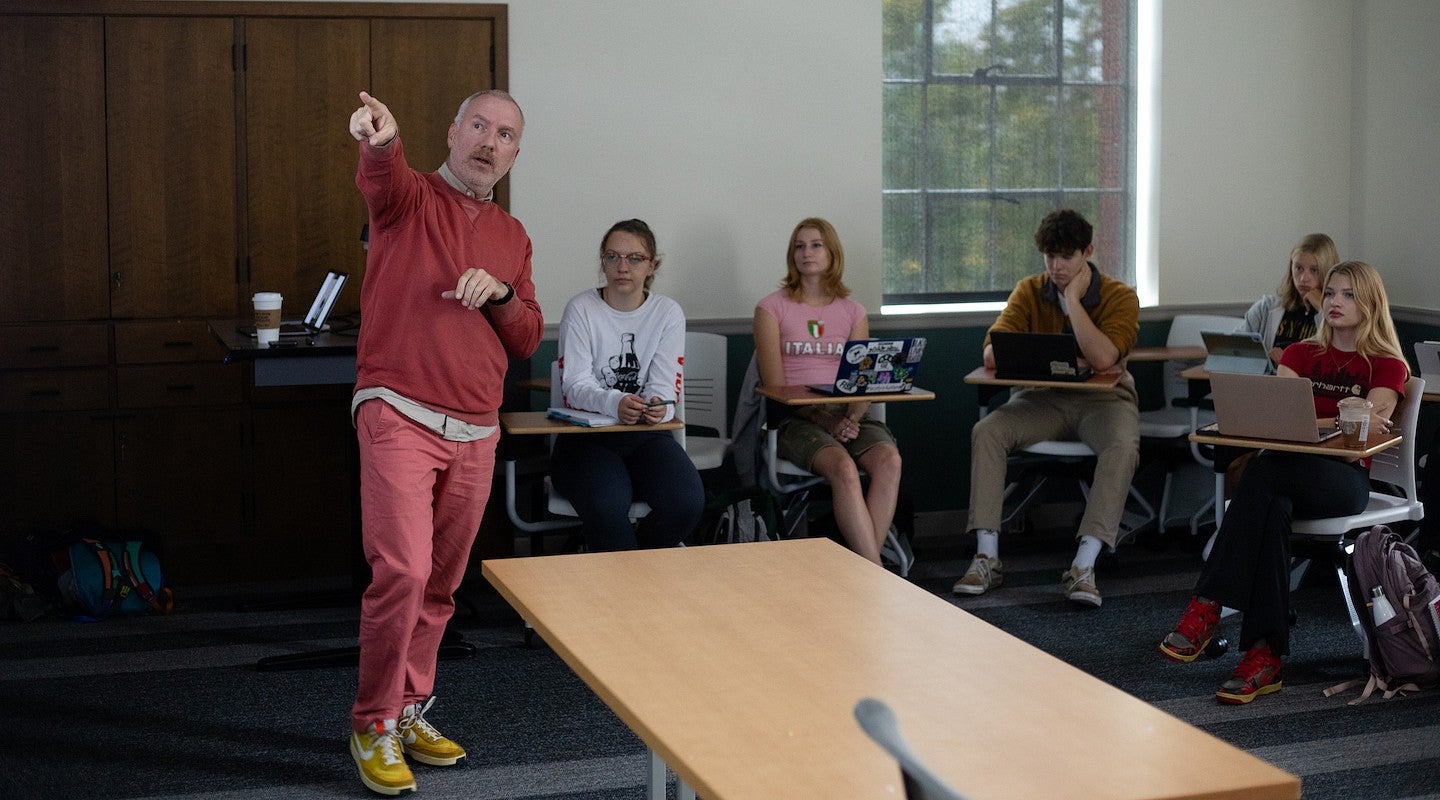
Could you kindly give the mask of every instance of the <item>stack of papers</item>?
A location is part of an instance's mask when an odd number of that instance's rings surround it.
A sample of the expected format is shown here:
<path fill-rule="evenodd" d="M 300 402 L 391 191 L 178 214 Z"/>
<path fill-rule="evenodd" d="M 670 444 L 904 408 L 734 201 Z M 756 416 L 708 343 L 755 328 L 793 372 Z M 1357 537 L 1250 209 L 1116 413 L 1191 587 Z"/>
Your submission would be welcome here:
<path fill-rule="evenodd" d="M 599 413 L 567 408 L 552 407 L 547 410 L 547 416 L 568 422 L 572 424 L 588 427 L 598 427 L 618 424 L 617 418 Z"/>

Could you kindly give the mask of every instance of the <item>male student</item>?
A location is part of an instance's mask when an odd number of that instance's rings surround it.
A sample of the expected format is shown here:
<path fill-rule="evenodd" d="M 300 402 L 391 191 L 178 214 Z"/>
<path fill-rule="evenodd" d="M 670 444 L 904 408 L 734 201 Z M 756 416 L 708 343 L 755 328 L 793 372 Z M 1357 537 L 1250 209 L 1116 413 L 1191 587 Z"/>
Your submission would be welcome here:
<path fill-rule="evenodd" d="M 1076 535 L 1080 541 L 1073 564 L 1062 576 L 1062 587 L 1070 601 L 1098 607 L 1102 600 L 1094 578 L 1094 563 L 1103 545 L 1113 546 L 1138 457 L 1138 405 L 1133 380 L 1127 371 L 1112 390 L 1016 388 L 1006 403 L 980 420 L 972 430 L 971 489 L 967 529 L 976 533 L 978 551 L 966 573 L 954 584 L 953 593 L 978 595 L 1003 583 L 1003 566 L 997 551 L 1008 455 L 1013 451 L 1045 440 L 1079 440 L 1096 452 L 1097 462 L 1086 508 Z M 1082 357 L 1095 372 L 1124 369 L 1123 360 L 1133 347 L 1138 333 L 1138 297 L 1130 286 L 1103 274 L 1088 260 L 1094 251 L 1091 224 L 1077 212 L 1068 209 L 1051 212 L 1040 224 L 1034 239 L 1044 257 L 1045 271 L 1019 281 L 990 331 L 1073 333 Z M 984 366 L 994 370 L 996 363 L 988 332 L 983 351 Z"/>
<path fill-rule="evenodd" d="M 524 122 L 519 105 L 505 92 L 489 89 L 466 98 L 448 131 L 449 157 L 436 171 L 422 173 L 407 165 L 396 119 L 384 104 L 363 91 L 348 126 L 360 149 L 356 181 L 369 211 L 370 245 L 362 290 L 356 390 L 352 402 L 360 459 L 363 545 L 373 578 L 362 598 L 358 690 L 351 711 L 350 749 L 363 784 L 377 793 L 395 795 L 417 788 L 404 756 L 429 765 L 450 767 L 465 757 L 465 748 L 441 734 L 424 716 L 433 700 L 437 652 L 491 490 L 503 381 L 509 358 L 527 358 L 537 347 L 544 326 L 531 275 L 531 243 L 522 225 L 492 202 L 494 185 L 509 171 L 518 154 Z"/>

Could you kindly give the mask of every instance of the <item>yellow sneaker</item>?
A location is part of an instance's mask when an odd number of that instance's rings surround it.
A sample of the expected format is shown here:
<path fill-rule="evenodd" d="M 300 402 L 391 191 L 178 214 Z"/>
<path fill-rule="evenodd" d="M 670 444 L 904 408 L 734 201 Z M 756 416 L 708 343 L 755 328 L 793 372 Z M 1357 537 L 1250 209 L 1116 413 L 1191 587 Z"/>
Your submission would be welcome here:
<path fill-rule="evenodd" d="M 350 751 L 358 767 L 360 778 L 367 788 L 380 794 L 393 796 L 416 791 L 416 782 L 401 753 L 401 746 L 394 719 L 371 724 L 366 731 L 353 731 L 350 738 Z"/>
<path fill-rule="evenodd" d="M 421 763 L 437 766 L 451 766 L 466 757 L 466 752 L 461 746 L 444 736 L 424 719 L 424 714 L 436 700 L 432 695 L 423 705 L 413 704 L 404 707 L 397 727 L 398 737 L 406 754 Z"/>

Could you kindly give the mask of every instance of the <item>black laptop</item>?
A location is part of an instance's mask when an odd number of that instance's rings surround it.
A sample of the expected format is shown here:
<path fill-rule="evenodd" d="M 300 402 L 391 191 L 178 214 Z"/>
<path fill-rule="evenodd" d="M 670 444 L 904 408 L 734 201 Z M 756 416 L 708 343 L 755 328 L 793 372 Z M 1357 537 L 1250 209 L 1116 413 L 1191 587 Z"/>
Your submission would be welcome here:
<path fill-rule="evenodd" d="M 328 272 L 319 289 L 306 316 L 301 320 L 287 320 L 281 322 L 280 336 L 302 336 L 311 335 L 327 330 L 327 320 L 348 278 L 348 273 L 333 271 Z M 254 324 L 238 324 L 237 331 L 253 338 L 257 335 Z"/>
<path fill-rule="evenodd" d="M 996 377 L 1008 380 L 1033 380 L 1082 382 L 1088 380 L 1093 374 L 1090 369 L 1079 365 L 1080 352 L 1073 334 L 1059 334 L 998 331 L 991 331 L 990 337 L 996 364 Z"/>

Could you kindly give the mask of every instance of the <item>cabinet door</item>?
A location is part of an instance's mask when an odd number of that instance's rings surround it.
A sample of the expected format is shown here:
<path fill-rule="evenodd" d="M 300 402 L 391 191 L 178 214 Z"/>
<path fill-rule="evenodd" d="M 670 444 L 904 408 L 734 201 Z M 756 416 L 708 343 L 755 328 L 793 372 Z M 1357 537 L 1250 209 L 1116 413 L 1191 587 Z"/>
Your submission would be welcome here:
<path fill-rule="evenodd" d="M 250 291 L 281 291 L 287 318 L 301 318 L 329 269 L 348 271 L 353 276 L 335 312 L 342 313 L 355 309 L 365 260 L 359 236 L 367 215 L 355 182 L 357 145 L 348 132 L 348 118 L 359 105 L 358 91 L 370 89 L 368 45 L 370 24 L 364 19 L 249 18 L 244 21 L 246 58 L 245 127 Z"/>
<path fill-rule="evenodd" d="M 256 406 L 253 411 L 255 504 L 254 541 L 260 549 L 287 553 L 286 562 L 262 565 L 266 573 L 276 578 L 291 578 L 347 575 L 364 566 L 354 499 L 359 490 L 355 436 L 348 413 L 348 399 L 342 395 L 331 402 L 307 405 Z M 327 390 L 315 394 L 331 395 Z"/>
<path fill-rule="evenodd" d="M 0 414 L 0 498 L 0 535 L 10 536 L 41 528 L 55 528 L 85 519 L 110 527 L 115 521 L 115 471 L 112 424 L 108 416 L 83 413 Z M 0 550 L 8 542 L 0 541 Z"/>
<path fill-rule="evenodd" d="M 116 317 L 227 316 L 236 313 L 236 146 L 235 71 L 232 65 L 235 22 L 226 18 L 172 17 L 114 17 L 107 19 L 106 40 L 109 162 L 111 309 Z"/>
<path fill-rule="evenodd" d="M 402 127 L 407 159 L 412 166 L 425 171 L 436 169 L 448 156 L 447 134 L 462 100 L 477 91 L 494 88 L 492 23 L 486 20 L 426 19 L 376 19 L 371 22 L 371 93 L 385 101 Z"/>
<path fill-rule="evenodd" d="M 78 320 L 108 316 L 104 122 L 105 118 L 103 24 L 99 17 L 34 17 L 0 18 L 0 107 L 12 123 L 6 126 L 0 169 L 0 314 L 0 322 Z"/>
<path fill-rule="evenodd" d="M 253 548 L 248 537 L 243 453 L 245 416 L 239 407 L 142 410 L 120 416 L 115 420 L 117 526 L 148 529 L 160 535 L 168 581 L 173 585 L 246 580 L 259 573 L 239 566 L 238 556 Z"/>

